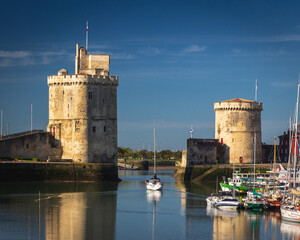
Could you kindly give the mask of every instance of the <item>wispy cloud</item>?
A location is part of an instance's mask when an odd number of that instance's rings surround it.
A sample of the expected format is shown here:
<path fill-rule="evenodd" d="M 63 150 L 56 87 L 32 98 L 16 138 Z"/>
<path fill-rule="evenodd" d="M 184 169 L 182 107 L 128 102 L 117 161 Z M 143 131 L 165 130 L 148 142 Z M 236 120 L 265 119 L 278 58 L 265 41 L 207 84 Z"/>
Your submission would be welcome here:
<path fill-rule="evenodd" d="M 300 41 L 300 35 L 296 34 L 291 34 L 287 35 L 275 36 L 269 36 L 253 37 L 249 37 L 246 39 L 241 40 L 244 42 L 279 42 L 296 42 Z"/>
<path fill-rule="evenodd" d="M 71 54 L 64 51 L 58 52 L 48 52 L 50 51 L 44 52 L 20 51 L 12 51 L 0 50 L 0 67 L 24 66 L 33 65 L 47 64 L 54 60 L 53 57 L 61 56 Z"/>
<path fill-rule="evenodd" d="M 271 48 L 269 47 L 265 49 L 251 50 L 244 50 L 240 48 L 235 48 L 231 50 L 232 54 L 239 56 L 246 56 L 244 57 L 251 56 L 282 56 L 286 55 L 286 56 L 290 55 L 294 55 L 295 53 L 290 52 L 285 49 L 284 47 L 278 48 Z"/>
<path fill-rule="evenodd" d="M 111 57 L 114 59 L 131 59 L 135 58 L 135 55 L 134 55 L 130 53 L 110 53 Z"/>
<path fill-rule="evenodd" d="M 31 52 L 27 51 L 6 51 L 0 50 L 0 58 L 22 58 L 27 57 L 32 55 Z"/>
<path fill-rule="evenodd" d="M 283 82 L 273 82 L 270 84 L 274 87 L 276 87 L 283 88 L 281 87 L 285 88 L 289 88 L 296 87 L 297 85 L 297 83 L 295 82 L 287 82 L 281 81 Z"/>
<path fill-rule="evenodd" d="M 191 45 L 187 47 L 182 50 L 181 53 L 197 53 L 205 51 L 207 47 L 205 46 L 201 46 L 201 47 L 197 45 Z"/>
<path fill-rule="evenodd" d="M 156 47 L 149 47 L 147 48 L 141 49 L 137 52 L 140 54 L 148 56 L 155 56 L 161 54 L 162 50 Z"/>

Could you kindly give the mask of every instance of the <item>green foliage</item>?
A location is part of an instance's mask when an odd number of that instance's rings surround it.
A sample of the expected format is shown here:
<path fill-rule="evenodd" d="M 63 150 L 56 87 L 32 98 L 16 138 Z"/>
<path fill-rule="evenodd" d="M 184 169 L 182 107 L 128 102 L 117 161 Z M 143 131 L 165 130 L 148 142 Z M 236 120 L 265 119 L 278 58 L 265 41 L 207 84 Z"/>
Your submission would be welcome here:
<path fill-rule="evenodd" d="M 144 149 L 139 151 L 137 150 L 133 150 L 127 147 L 118 147 L 118 158 L 133 159 L 141 159 L 139 160 L 148 159 L 152 159 L 154 158 L 154 154 L 152 151 L 148 151 Z M 182 154 L 182 152 L 180 151 L 173 151 L 166 149 L 168 150 L 162 150 L 158 152 L 156 152 L 156 158 L 159 160 L 181 160 Z"/>

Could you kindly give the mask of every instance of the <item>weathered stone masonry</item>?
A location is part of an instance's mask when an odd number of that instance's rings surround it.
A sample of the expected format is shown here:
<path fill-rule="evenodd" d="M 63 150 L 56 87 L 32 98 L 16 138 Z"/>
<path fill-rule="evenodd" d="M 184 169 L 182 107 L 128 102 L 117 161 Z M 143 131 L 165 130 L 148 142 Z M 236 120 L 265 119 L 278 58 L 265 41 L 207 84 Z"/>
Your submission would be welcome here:
<path fill-rule="evenodd" d="M 217 102 L 214 104 L 215 114 L 215 137 L 219 142 L 228 146 L 227 150 L 229 151 L 229 163 L 239 163 L 242 157 L 243 163 L 250 163 L 253 153 L 253 140 L 255 135 L 256 143 L 256 149 L 255 153 L 256 157 L 256 162 L 261 162 L 262 157 L 261 142 L 261 112 L 263 109 L 263 104 L 258 102 L 238 98 L 221 102 Z"/>
<path fill-rule="evenodd" d="M 47 129 L 60 142 L 62 149 L 62 159 L 72 159 L 78 162 L 111 162 L 116 163 L 117 157 L 117 95 L 118 77 L 113 76 L 109 76 L 109 67 L 110 55 L 88 55 L 86 49 L 77 45 L 76 47 L 75 68 L 75 75 L 68 75 L 67 70 L 63 69 L 58 72 L 58 75 L 48 77 L 49 94 L 49 123 Z"/>

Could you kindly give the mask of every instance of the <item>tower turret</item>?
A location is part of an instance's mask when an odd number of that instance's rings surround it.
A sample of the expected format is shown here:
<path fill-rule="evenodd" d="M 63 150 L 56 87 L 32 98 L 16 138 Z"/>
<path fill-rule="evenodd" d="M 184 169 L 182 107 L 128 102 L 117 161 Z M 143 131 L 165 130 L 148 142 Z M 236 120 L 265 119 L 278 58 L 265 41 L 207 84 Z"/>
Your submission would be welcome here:
<path fill-rule="evenodd" d="M 261 142 L 261 112 L 263 109 L 263 104 L 258 102 L 238 98 L 235 99 L 214 103 L 215 117 L 215 138 L 219 140 L 222 144 L 226 145 L 229 156 L 229 163 L 239 163 L 241 160 L 245 163 L 250 163 L 253 152 L 253 139 L 256 138 L 256 162 L 260 162 L 262 157 Z"/>

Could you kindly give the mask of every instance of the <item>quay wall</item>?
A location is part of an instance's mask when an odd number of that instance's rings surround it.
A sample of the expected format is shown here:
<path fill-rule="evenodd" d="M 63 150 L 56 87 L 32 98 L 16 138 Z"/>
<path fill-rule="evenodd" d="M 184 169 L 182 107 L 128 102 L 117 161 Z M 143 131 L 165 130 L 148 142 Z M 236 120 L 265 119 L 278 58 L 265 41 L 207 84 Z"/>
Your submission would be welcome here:
<path fill-rule="evenodd" d="M 233 165 L 229 164 L 219 164 L 217 165 L 214 164 L 210 165 L 206 165 L 196 166 L 184 168 L 177 166 L 175 168 L 174 173 L 174 177 L 181 180 L 188 181 L 196 182 L 215 181 L 218 177 L 218 182 L 223 181 L 223 177 L 232 177 L 233 169 Z M 265 173 L 270 170 L 270 164 L 256 164 L 256 173 Z M 244 164 L 240 167 L 242 173 L 250 173 L 251 169 L 251 165 L 249 164 Z M 239 171 L 239 166 L 235 166 L 235 171 Z M 252 169 L 253 173 L 254 169 Z"/>
<path fill-rule="evenodd" d="M 0 182 L 11 181 L 100 181 L 110 181 L 115 182 L 119 181 L 117 167 L 112 163 L 66 163 L 44 162 L 0 162 Z"/>

